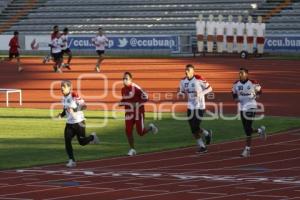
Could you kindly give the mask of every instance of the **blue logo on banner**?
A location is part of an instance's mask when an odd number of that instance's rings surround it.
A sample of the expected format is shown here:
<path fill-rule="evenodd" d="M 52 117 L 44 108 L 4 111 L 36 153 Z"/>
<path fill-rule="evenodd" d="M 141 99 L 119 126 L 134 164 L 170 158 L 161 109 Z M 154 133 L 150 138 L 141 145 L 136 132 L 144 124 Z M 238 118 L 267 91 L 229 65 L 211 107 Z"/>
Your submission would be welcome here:
<path fill-rule="evenodd" d="M 180 40 L 179 36 L 108 36 L 109 42 L 106 48 L 112 50 L 123 50 L 121 49 L 130 50 L 171 50 L 172 53 L 179 53 L 180 49 Z M 69 48 L 76 50 L 94 50 L 95 48 L 92 42 L 93 36 L 69 36 Z"/>
<path fill-rule="evenodd" d="M 264 48 L 266 49 L 264 50 L 275 51 L 300 51 L 300 36 L 268 36 L 266 39 Z"/>

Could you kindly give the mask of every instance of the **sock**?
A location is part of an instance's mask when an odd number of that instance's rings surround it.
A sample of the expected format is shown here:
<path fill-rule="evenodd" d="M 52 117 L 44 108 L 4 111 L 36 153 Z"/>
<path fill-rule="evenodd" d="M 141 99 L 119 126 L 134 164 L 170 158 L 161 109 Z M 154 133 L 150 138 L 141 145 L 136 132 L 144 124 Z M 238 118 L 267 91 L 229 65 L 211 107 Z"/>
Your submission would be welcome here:
<path fill-rule="evenodd" d="M 209 133 L 206 129 L 202 129 L 203 134 L 206 136 L 210 135 L 209 134 Z"/>
<path fill-rule="evenodd" d="M 250 147 L 248 146 L 246 146 L 245 149 L 246 150 L 250 151 Z"/>
<path fill-rule="evenodd" d="M 197 140 L 198 145 L 201 147 L 205 148 L 205 145 L 202 139 L 203 138 L 201 138 Z"/>

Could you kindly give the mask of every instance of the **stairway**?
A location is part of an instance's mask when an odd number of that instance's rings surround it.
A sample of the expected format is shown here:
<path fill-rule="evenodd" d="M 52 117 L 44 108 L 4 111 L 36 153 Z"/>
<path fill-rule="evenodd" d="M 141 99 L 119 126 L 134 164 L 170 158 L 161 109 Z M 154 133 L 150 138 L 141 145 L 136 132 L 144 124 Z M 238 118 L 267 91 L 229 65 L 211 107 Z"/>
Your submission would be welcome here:
<path fill-rule="evenodd" d="M 40 4 L 47 2 L 47 0 L 13 0 L 2 12 L 0 15 L 0 34 L 4 32 L 12 26 L 19 21 L 23 19 L 27 16 L 29 12 L 38 7 L 42 5 Z"/>
<path fill-rule="evenodd" d="M 274 0 L 270 1 L 267 1 L 259 5 L 257 10 L 254 11 L 250 14 L 255 17 L 260 16 L 262 16 L 264 22 L 268 22 L 269 19 L 278 14 L 283 10 L 285 9 L 289 9 L 289 7 L 293 2 L 293 0 Z"/>

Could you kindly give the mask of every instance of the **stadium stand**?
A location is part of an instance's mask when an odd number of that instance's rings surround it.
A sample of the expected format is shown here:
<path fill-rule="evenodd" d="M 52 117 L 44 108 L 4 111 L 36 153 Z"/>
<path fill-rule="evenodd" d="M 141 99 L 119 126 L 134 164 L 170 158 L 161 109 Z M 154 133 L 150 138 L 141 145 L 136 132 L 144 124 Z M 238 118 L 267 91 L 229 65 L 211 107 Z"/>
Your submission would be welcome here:
<path fill-rule="evenodd" d="M 37 0 L 36 5 L 37 9 L 33 9 L 25 16 L 5 32 L 10 32 L 14 30 L 18 30 L 24 33 L 35 33 L 40 34 L 49 33 L 53 24 L 64 26 L 68 26 L 72 32 L 76 34 L 94 33 L 96 29 L 100 25 L 105 28 L 108 33 L 125 34 L 166 34 L 170 33 L 185 34 L 190 34 L 195 32 L 195 21 L 200 13 L 206 17 L 210 14 L 219 15 L 217 14 L 230 15 L 248 15 L 253 11 L 252 4 L 260 5 L 266 1 L 262 0 L 243 0 L 242 2 L 238 0 L 219 0 L 212 2 L 208 0 L 163 0 L 159 1 L 155 0 L 68 0 L 61 1 L 57 0 L 48 1 L 44 0 Z M 2 15 L 7 17 L 12 16 L 18 9 L 26 7 L 28 1 L 24 0 L 15 0 L 6 9 Z"/>
<path fill-rule="evenodd" d="M 18 30 L 24 33 L 44 34 L 49 32 L 54 23 L 61 26 L 68 26 L 74 34 L 83 34 L 94 33 L 96 29 L 100 25 L 105 28 L 108 33 L 121 34 L 166 34 L 170 33 L 185 34 L 194 34 L 195 30 L 195 21 L 198 15 L 203 14 L 205 18 L 210 14 L 216 15 L 221 14 L 226 16 L 230 14 L 234 16 L 241 15 L 265 16 L 267 24 L 267 29 L 268 33 L 299 33 L 300 29 L 300 1 L 289 1 L 275 0 L 271 1 L 261 0 L 246 0 L 242 1 L 234 0 L 219 0 L 212 2 L 208 0 L 188 0 L 184 1 L 178 0 L 163 0 L 159 1 L 153 0 L 63 0 L 16 0 L 12 1 L 8 0 L 1 0 L 0 3 L 2 11 L 1 16 L 1 20 L 2 24 L 14 17 L 14 21 L 1 28 L 2 32 L 10 32 L 14 30 Z M 284 8 L 279 8 L 283 3 L 287 3 Z M 18 18 L 15 17 L 16 13 L 20 15 Z M 289 23 L 285 23 L 288 19 Z"/>
<path fill-rule="evenodd" d="M 28 15 L 28 13 L 38 6 L 38 0 L 28 0 L 24 1 L 12 0 L 14 1 L 10 0 L 5 2 L 7 3 L 6 4 L 0 15 L 0 20 L 1 18 L 0 25 L 0 33 L 2 33 L 6 30 L 13 26 L 16 23 Z M 20 4 L 18 3 L 23 3 L 19 5 L 21 6 L 15 7 L 13 6 L 18 5 Z"/>
<path fill-rule="evenodd" d="M 12 0 L 0 0 L 0 13 L 2 13 L 2 12 L 7 6 L 11 1 Z"/>
<path fill-rule="evenodd" d="M 271 18 L 267 26 L 269 33 L 276 34 L 299 34 L 300 32 L 300 1 L 296 1 L 285 9 L 283 10 L 277 15 Z"/>

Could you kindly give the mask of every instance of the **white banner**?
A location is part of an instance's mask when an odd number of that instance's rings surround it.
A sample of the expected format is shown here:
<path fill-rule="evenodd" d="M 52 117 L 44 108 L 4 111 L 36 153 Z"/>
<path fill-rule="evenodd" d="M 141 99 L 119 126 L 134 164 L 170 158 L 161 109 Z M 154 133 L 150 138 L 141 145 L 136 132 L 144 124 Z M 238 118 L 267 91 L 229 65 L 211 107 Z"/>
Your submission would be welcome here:
<path fill-rule="evenodd" d="M 49 44 L 51 40 L 50 35 L 49 36 L 45 35 L 33 35 L 31 36 L 25 36 L 25 50 L 50 50 Z"/>
<path fill-rule="evenodd" d="M 9 42 L 10 40 L 13 36 L 14 35 L 0 35 L 0 50 L 9 50 Z"/>

